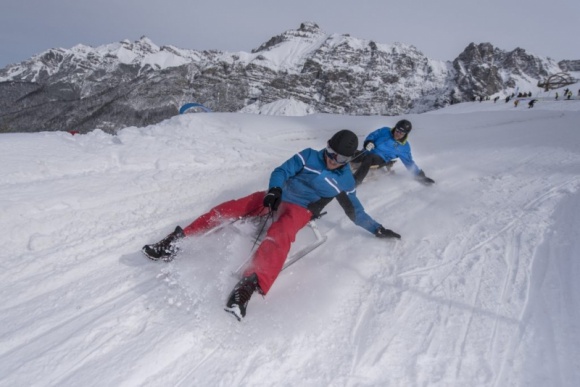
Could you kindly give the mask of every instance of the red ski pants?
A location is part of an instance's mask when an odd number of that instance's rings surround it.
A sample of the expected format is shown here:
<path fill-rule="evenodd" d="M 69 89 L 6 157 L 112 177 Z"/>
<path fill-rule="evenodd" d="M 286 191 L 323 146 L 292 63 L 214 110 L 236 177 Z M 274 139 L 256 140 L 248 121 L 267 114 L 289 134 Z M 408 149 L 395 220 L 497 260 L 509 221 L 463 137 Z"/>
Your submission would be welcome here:
<path fill-rule="evenodd" d="M 258 279 L 258 283 L 263 294 L 267 294 L 280 272 L 286 259 L 292 244 L 299 230 L 306 226 L 311 219 L 312 213 L 306 208 L 287 202 L 282 202 L 276 214 L 276 218 L 269 228 L 263 241 L 253 255 L 251 263 L 244 273 L 244 277 L 256 272 Z M 199 217 L 183 230 L 186 236 L 200 233 L 210 229 L 220 224 L 225 220 L 250 215 L 258 215 L 263 207 L 263 199 L 267 192 L 263 191 L 259 191 L 242 198 L 222 203 Z"/>

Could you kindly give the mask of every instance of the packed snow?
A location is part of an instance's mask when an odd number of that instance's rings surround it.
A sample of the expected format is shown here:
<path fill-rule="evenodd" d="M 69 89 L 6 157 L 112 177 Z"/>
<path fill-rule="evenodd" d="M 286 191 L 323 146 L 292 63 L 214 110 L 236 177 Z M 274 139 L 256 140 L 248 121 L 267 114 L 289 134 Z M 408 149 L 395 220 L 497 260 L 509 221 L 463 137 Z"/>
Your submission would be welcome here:
<path fill-rule="evenodd" d="M 178 225 L 184 226 L 216 204 L 266 188 L 271 170 L 307 146 L 321 150 L 334 132 L 347 127 L 359 135 L 360 141 L 375 128 L 392 125 L 402 117 L 320 115 L 286 117 L 236 113 L 188 113 L 145 128 L 128 127 L 111 136 L 99 130 L 81 135 L 57 132 L 0 135 L 0 310 L 0 386 L 575 386 L 580 385 L 580 238 L 580 100 L 560 101 L 542 100 L 532 108 L 492 101 L 465 103 L 429 113 L 404 116 L 415 124 L 410 139 L 416 163 L 437 183 L 429 188 L 413 180 L 399 162 L 391 175 L 375 169 L 356 191 L 370 216 L 402 235 L 401 241 L 381 240 L 351 223 L 335 200 L 316 224 L 328 241 L 282 273 L 266 297 L 256 294 L 249 303 L 247 317 L 240 323 L 222 309 L 237 279 L 231 274 L 251 253 L 254 224 L 238 222 L 208 236 L 187 238 L 173 263 L 152 262 L 139 253 L 142 245 L 160 240 Z M 306 227 L 299 235 L 292 251 L 309 244 L 313 233 Z"/>

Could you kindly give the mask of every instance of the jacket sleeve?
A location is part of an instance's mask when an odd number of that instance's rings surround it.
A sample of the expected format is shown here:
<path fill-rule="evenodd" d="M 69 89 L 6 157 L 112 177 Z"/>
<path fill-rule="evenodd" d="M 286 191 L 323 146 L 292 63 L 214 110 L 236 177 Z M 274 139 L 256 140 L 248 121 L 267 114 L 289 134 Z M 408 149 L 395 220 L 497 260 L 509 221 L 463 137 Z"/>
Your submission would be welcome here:
<path fill-rule="evenodd" d="M 365 142 L 365 143 L 370 142 L 376 143 L 377 140 L 385 136 L 384 130 L 385 131 L 389 131 L 390 129 L 386 127 L 383 127 L 372 132 L 366 137 Z"/>
<path fill-rule="evenodd" d="M 315 219 L 320 217 L 323 209 L 324 209 L 326 205 L 330 203 L 334 198 L 335 197 L 322 197 L 322 198 L 315 202 L 310 203 L 307 207 L 309 211 L 313 214 L 312 219 Z"/>
<path fill-rule="evenodd" d="M 281 165 L 279 167 L 275 168 L 270 177 L 269 184 L 269 188 L 278 187 L 283 187 L 284 183 L 291 177 L 295 175 L 302 170 L 305 164 L 305 155 L 310 149 L 305 149 L 286 161 Z"/>
<path fill-rule="evenodd" d="M 374 234 L 381 225 L 371 218 L 365 211 L 362 205 L 356 196 L 354 189 L 353 191 L 347 192 L 343 191 L 337 196 L 337 200 L 347 215 L 356 225 L 361 227 Z"/>
<path fill-rule="evenodd" d="M 416 164 L 413 159 L 410 147 L 410 145 L 408 145 L 404 151 L 399 154 L 399 157 L 401 161 L 405 166 L 413 175 L 417 175 L 420 171 L 420 169 Z"/>

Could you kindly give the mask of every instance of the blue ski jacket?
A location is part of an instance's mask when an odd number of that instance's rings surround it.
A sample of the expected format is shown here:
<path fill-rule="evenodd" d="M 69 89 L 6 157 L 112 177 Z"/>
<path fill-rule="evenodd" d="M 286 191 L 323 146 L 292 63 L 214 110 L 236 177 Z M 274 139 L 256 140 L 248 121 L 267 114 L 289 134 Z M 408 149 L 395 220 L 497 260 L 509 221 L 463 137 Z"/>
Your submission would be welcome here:
<path fill-rule="evenodd" d="M 351 170 L 348 166 L 332 170 L 327 169 L 324 154 L 325 150 L 316 150 L 309 148 L 301 151 L 278 167 L 272 172 L 269 183 L 269 188 L 280 187 L 282 191 L 282 201 L 292 203 L 309 209 L 315 217 L 320 215 L 322 208 L 336 197 L 350 219 L 357 225 L 373 233 L 381 226 L 366 213 L 362 205 L 356 196 L 355 183 Z"/>
<path fill-rule="evenodd" d="M 406 136 L 402 142 L 395 140 L 392 134 L 392 129 L 388 127 L 383 127 L 374 131 L 367 136 L 364 143 L 373 142 L 376 147 L 369 153 L 376 154 L 388 162 L 398 157 L 409 171 L 416 175 L 421 171 L 414 161 L 411 153 L 411 149 Z"/>

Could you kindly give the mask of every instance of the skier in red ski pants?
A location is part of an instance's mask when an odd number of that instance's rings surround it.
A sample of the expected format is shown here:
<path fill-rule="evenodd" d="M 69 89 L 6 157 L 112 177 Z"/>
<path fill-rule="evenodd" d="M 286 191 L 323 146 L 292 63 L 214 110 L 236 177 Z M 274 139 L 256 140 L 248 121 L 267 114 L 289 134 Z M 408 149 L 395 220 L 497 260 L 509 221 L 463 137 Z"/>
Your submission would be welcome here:
<path fill-rule="evenodd" d="M 292 203 L 282 202 L 276 213 L 276 219 L 269 228 L 265 237 L 255 252 L 250 266 L 244 272 L 244 277 L 250 276 L 253 272 L 257 274 L 260 292 L 266 295 L 281 270 L 298 231 L 308 224 L 312 217 L 312 213 L 307 209 Z M 213 208 L 208 212 L 198 218 L 182 230 L 185 236 L 199 234 L 209 230 L 219 225 L 226 219 L 234 219 L 245 216 L 249 213 L 256 213 L 263 208 L 263 201 L 268 192 L 260 191 L 239 199 L 225 202 Z"/>
<path fill-rule="evenodd" d="M 400 235 L 384 227 L 369 216 L 356 196 L 355 181 L 348 164 L 358 148 L 358 138 L 351 130 L 341 130 L 332 136 L 325 149 L 319 150 L 308 148 L 301 151 L 275 169 L 271 174 L 268 191 L 259 191 L 242 198 L 225 202 L 216 206 L 183 229 L 177 226 L 174 232 L 158 243 L 144 246 L 142 250 L 149 259 L 171 261 L 179 251 L 178 241 L 186 236 L 203 233 L 221 224 L 229 219 L 251 216 L 258 216 L 265 208 L 269 210 L 274 219 L 263 240 L 253 255 L 251 262 L 245 270 L 242 279 L 236 284 L 227 301 L 225 310 L 231 313 L 239 320 L 245 317 L 247 305 L 252 295 L 256 291 L 267 295 L 282 268 L 298 231 L 308 224 L 311 219 L 319 216 L 323 208 L 331 201 L 336 198 L 350 219 L 357 225 L 372 233 L 379 238 L 400 238 Z"/>

